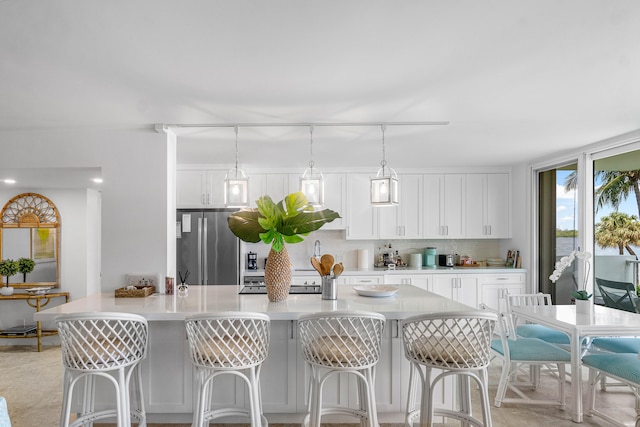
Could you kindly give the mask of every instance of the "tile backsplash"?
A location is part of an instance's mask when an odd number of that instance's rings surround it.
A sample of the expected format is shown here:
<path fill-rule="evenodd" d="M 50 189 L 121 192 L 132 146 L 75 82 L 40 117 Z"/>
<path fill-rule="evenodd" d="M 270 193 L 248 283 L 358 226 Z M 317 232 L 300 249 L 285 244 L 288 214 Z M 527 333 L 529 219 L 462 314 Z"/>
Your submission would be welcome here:
<path fill-rule="evenodd" d="M 342 262 L 346 268 L 358 268 L 358 250 L 365 249 L 369 254 L 369 268 L 373 267 L 375 257 L 383 246 L 391 244 L 393 251 L 397 250 L 406 264 L 409 260 L 410 254 L 415 253 L 423 253 L 425 247 L 437 247 L 437 254 L 447 254 L 470 255 L 475 260 L 484 260 L 488 258 L 504 258 L 505 254 L 500 253 L 500 240 L 494 240 L 394 240 L 381 240 L 377 241 L 363 240 L 345 240 L 344 231 L 319 230 L 306 237 L 304 241 L 296 244 L 286 245 L 294 268 L 311 268 L 309 260 L 313 253 L 315 240 L 319 240 L 321 244 L 321 254 L 330 253 L 336 258 L 336 262 Z M 244 260 L 246 264 L 246 254 L 250 251 L 258 254 L 258 269 L 264 268 L 264 260 L 270 251 L 270 246 L 260 243 L 253 244 L 244 242 L 243 247 Z"/>

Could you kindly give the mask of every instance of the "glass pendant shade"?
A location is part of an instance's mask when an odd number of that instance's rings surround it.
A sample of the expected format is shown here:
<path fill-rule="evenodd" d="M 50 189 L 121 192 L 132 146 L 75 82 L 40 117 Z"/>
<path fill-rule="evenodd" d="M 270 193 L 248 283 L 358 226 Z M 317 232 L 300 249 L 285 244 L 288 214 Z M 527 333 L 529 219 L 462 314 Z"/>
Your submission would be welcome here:
<path fill-rule="evenodd" d="M 370 179 L 371 187 L 371 204 L 374 206 L 395 206 L 399 204 L 399 182 L 396 172 L 391 168 L 387 167 L 383 167 L 378 170 L 377 176 Z"/>
<path fill-rule="evenodd" d="M 322 173 L 317 168 L 309 167 L 300 178 L 300 190 L 305 196 L 312 207 L 322 207 L 324 203 L 324 181 Z"/>
<path fill-rule="evenodd" d="M 228 171 L 225 177 L 225 192 L 224 190 L 225 207 L 234 208 L 241 208 L 249 206 L 249 179 L 242 169 L 233 168 Z"/>

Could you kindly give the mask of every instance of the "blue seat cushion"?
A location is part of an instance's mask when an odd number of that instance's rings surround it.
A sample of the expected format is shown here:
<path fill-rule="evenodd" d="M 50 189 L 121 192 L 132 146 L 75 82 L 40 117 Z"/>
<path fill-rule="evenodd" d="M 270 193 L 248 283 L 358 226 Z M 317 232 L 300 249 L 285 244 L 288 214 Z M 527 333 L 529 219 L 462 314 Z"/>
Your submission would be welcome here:
<path fill-rule="evenodd" d="M 516 327 L 516 335 L 527 338 L 538 338 L 544 341 L 555 344 L 564 344 L 568 345 L 571 343 L 568 335 L 564 333 L 546 326 L 537 324 L 524 324 Z"/>
<path fill-rule="evenodd" d="M 4 397 L 0 397 L 0 427 L 11 427 L 11 424 L 9 416 L 5 398 Z"/>
<path fill-rule="evenodd" d="M 631 353 L 638 354 L 640 351 L 640 338 L 628 337 L 608 337 L 604 338 L 593 338 L 592 345 L 601 349 L 604 350 L 616 353 Z"/>
<path fill-rule="evenodd" d="M 582 358 L 583 364 L 608 374 L 614 375 L 633 383 L 640 384 L 640 361 L 637 354 L 629 353 L 613 353 L 609 354 L 595 354 L 587 355 Z"/>
<path fill-rule="evenodd" d="M 519 338 L 516 340 L 508 340 L 508 344 L 510 353 L 510 359 L 513 361 L 529 361 L 570 362 L 571 358 L 570 353 L 554 345 L 537 338 Z M 503 355 L 505 355 L 501 339 L 497 339 L 492 340 L 491 348 L 495 351 Z"/>

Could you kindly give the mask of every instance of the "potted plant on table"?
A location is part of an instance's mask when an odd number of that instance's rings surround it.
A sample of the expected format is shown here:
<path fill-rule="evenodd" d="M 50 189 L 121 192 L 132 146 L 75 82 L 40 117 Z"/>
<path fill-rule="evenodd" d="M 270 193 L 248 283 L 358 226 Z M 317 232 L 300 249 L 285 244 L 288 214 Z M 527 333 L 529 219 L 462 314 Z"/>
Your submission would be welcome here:
<path fill-rule="evenodd" d="M 28 258 L 22 257 L 24 258 L 19 258 L 17 262 L 18 264 L 18 268 L 19 272 L 23 274 L 23 283 L 26 283 L 26 275 L 34 270 L 35 264 L 34 260 Z"/>
<path fill-rule="evenodd" d="M 301 242 L 310 232 L 318 230 L 324 225 L 340 217 L 338 213 L 330 209 L 316 210 L 309 204 L 307 199 L 301 191 L 287 195 L 282 201 L 276 203 L 268 196 L 262 196 L 256 202 L 258 208 L 245 208 L 233 213 L 228 219 L 228 224 L 232 232 L 243 241 L 252 243 L 263 242 L 271 245 L 265 270 L 265 282 L 269 299 L 271 302 L 281 301 L 287 298 L 291 280 L 291 265 L 285 243 L 291 244 Z"/>
<path fill-rule="evenodd" d="M 554 283 L 559 279 L 565 269 L 571 265 L 576 258 L 584 261 L 585 265 L 584 280 L 581 288 L 575 290 L 570 294 L 574 297 L 576 304 L 577 311 L 589 310 L 591 302 L 590 299 L 592 295 L 586 290 L 587 286 L 587 282 L 590 270 L 590 263 L 591 253 L 587 251 L 582 251 L 574 250 L 567 256 L 562 257 L 555 265 L 555 269 L 549 278 Z"/>
<path fill-rule="evenodd" d="M 12 295 L 14 290 L 13 287 L 9 287 L 9 278 L 19 272 L 18 262 L 11 259 L 7 259 L 0 262 L 0 275 L 6 277 L 6 285 L 0 288 L 0 294 L 4 296 L 8 296 Z"/>

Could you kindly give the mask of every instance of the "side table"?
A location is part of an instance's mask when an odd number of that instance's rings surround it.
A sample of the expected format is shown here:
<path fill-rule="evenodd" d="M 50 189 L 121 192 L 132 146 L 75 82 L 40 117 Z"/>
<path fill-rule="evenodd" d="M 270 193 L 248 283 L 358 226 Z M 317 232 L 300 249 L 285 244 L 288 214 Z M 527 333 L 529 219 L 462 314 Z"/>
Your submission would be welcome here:
<path fill-rule="evenodd" d="M 28 305 L 35 308 L 36 312 L 38 312 L 50 302 L 52 298 L 65 297 L 65 303 L 69 302 L 69 292 L 51 292 L 49 293 L 40 295 L 36 295 L 25 293 L 15 293 L 9 296 L 0 296 L 0 301 L 7 300 L 25 300 Z M 39 353 L 42 349 L 42 337 L 47 336 L 57 335 L 57 330 L 42 330 L 40 320 L 35 323 L 37 327 L 36 332 L 24 335 L 2 335 L 0 338 L 37 338 L 37 347 Z"/>

